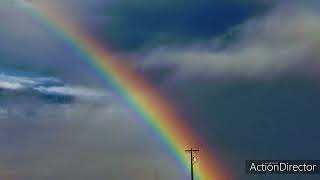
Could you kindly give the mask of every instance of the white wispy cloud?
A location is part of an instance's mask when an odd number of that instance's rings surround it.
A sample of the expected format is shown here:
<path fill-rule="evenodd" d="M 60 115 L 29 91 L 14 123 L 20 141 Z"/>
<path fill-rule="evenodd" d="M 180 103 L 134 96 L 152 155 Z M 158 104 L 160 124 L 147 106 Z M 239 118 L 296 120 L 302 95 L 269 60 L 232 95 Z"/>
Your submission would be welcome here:
<path fill-rule="evenodd" d="M 32 87 L 46 83 L 60 83 L 60 80 L 56 78 L 52 77 L 34 77 L 20 76 L 10 75 L 2 73 L 1 75 L 0 73 L 0 88 L 7 89 L 22 89 L 30 87 Z"/>
<path fill-rule="evenodd" d="M 98 90 L 94 90 L 89 88 L 84 87 L 80 87 L 62 86 L 57 86 L 47 87 L 42 86 L 38 87 L 35 87 L 34 89 L 44 94 L 51 94 L 62 95 L 66 95 L 80 97 L 87 97 L 96 98 L 106 96 L 106 93 Z"/>
<path fill-rule="evenodd" d="M 5 89 L 14 90 L 23 89 L 24 87 L 19 83 L 12 82 L 2 81 L 0 79 L 0 89 Z"/>
<path fill-rule="evenodd" d="M 320 64 L 317 60 L 320 55 L 319 46 L 320 48 L 320 39 L 318 34 L 320 31 L 320 13 L 313 8 L 314 3 L 296 3 L 285 1 L 286 3 L 280 5 L 264 16 L 253 19 L 241 26 L 237 40 L 221 50 L 217 46 L 218 39 L 214 39 L 209 42 L 197 44 L 186 47 L 161 47 L 152 51 L 145 57 L 144 66 L 147 68 L 168 65 L 176 67 L 178 75 L 197 75 L 245 77 L 274 76 L 292 71 L 307 72 L 313 71 Z"/>
<path fill-rule="evenodd" d="M 2 73 L 0 76 L 0 89 L 13 90 L 17 90 L 21 91 L 26 90 L 32 90 L 41 94 L 50 95 L 73 96 L 79 98 L 101 98 L 109 95 L 105 91 L 96 89 L 94 88 L 78 86 L 69 85 L 65 85 L 60 79 L 53 77 L 32 77 L 26 76 L 10 75 Z"/>

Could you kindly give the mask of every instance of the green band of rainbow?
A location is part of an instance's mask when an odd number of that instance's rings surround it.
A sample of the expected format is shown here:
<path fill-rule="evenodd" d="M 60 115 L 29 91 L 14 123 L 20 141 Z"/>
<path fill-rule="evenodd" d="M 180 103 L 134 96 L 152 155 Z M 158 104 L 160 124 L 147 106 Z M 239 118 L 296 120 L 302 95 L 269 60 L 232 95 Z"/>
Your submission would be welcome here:
<path fill-rule="evenodd" d="M 32 7 L 25 8 L 34 17 L 40 20 L 67 42 L 71 44 L 76 51 L 81 54 L 83 60 L 88 64 L 106 81 L 114 86 L 142 118 L 147 125 L 158 135 L 162 142 L 166 144 L 170 150 L 185 168 L 189 169 L 190 161 L 184 150 L 191 147 L 198 145 L 200 141 L 196 134 L 183 120 L 174 110 L 171 104 L 165 100 L 155 88 L 154 88 L 137 73 L 136 73 L 132 67 L 120 58 L 107 50 L 93 38 L 86 33 L 82 32 L 80 27 L 67 20 L 57 8 L 53 8 L 53 5 L 47 4 L 33 3 Z M 196 167 L 196 175 L 197 179 L 208 180 L 224 180 L 229 178 L 216 158 L 215 159 L 214 153 L 209 150 L 202 144 L 200 159 Z"/>

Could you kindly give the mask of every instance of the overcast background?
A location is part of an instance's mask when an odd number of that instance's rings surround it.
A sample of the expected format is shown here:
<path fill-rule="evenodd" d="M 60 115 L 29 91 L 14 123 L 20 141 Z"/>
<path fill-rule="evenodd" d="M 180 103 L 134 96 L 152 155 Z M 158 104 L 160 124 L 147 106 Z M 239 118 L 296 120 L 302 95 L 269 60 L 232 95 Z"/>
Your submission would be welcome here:
<path fill-rule="evenodd" d="M 319 179 L 319 176 L 251 176 L 244 173 L 245 159 L 320 159 L 319 126 L 320 86 L 319 82 L 320 10 L 320 3 L 315 0 L 296 1 L 292 0 L 189 0 L 185 1 L 173 0 L 42 0 L 53 3 L 62 8 L 66 16 L 82 25 L 86 31 L 131 63 L 156 87 L 170 99 L 195 128 L 218 154 L 231 174 L 238 180 L 273 179 Z M 142 121 L 113 89 L 108 83 L 102 81 L 94 71 L 84 63 L 70 45 L 42 23 L 28 15 L 23 9 L 29 3 L 21 0 L 0 0 L 0 179 L 27 180 L 59 179 L 63 180 L 84 179 L 157 179 L 187 179 L 188 175 L 153 133 L 145 127 Z"/>

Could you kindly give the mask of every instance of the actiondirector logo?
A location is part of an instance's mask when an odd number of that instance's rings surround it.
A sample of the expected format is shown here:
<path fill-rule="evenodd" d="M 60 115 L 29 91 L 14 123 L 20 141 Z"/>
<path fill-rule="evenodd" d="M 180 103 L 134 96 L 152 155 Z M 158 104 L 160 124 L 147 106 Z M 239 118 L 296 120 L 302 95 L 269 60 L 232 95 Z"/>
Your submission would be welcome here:
<path fill-rule="evenodd" d="M 247 160 L 246 163 L 246 173 L 249 174 L 320 174 L 320 160 Z"/>

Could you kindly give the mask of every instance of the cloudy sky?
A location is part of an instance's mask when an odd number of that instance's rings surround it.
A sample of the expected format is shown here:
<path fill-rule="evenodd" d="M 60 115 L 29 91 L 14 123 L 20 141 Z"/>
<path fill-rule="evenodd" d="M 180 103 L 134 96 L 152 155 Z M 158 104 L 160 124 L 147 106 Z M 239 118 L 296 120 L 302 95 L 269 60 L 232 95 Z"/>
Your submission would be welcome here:
<path fill-rule="evenodd" d="M 93 37 L 100 41 L 117 54 L 127 58 L 122 59 L 130 63 L 175 104 L 178 111 L 188 118 L 187 123 L 192 125 L 219 156 L 230 173 L 238 180 L 283 179 L 320 179 L 316 176 L 251 176 L 244 174 L 245 159 L 320 159 L 319 128 L 320 84 L 319 77 L 320 15 L 320 3 L 316 0 L 186 0 L 32 0 L 52 3 L 59 7 L 66 17 L 79 24 Z M 138 180 L 187 179 L 188 175 L 161 142 L 142 122 L 141 118 L 135 113 L 109 84 L 105 82 L 82 60 L 80 55 L 44 23 L 40 22 L 25 11 L 24 7 L 32 5 L 29 1 L 17 0 L 0 0 L 0 179 L 19 180 L 60 180 L 113 179 L 117 180 L 130 179 Z"/>

